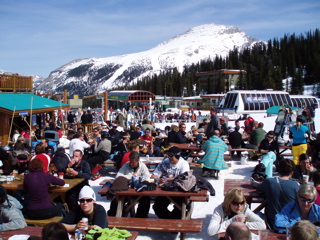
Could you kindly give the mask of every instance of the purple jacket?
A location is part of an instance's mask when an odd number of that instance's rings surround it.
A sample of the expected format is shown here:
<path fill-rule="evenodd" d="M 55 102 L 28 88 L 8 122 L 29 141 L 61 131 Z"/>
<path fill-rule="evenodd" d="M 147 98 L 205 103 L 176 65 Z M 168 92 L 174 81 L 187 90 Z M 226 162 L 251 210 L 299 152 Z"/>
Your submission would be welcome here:
<path fill-rule="evenodd" d="M 24 182 L 24 188 L 25 192 L 29 195 L 27 209 L 30 210 L 36 210 L 50 208 L 52 205 L 49 194 L 49 184 L 58 185 L 62 186 L 65 184 L 64 180 L 55 177 L 48 173 L 45 173 L 39 170 L 28 173 L 28 174 L 25 175 Z"/>

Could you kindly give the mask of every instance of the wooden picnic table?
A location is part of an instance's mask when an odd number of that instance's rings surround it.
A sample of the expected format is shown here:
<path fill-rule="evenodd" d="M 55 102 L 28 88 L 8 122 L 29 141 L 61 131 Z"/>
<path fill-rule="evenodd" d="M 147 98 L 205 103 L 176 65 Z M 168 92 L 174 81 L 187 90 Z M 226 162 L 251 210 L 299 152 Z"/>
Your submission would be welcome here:
<path fill-rule="evenodd" d="M 259 192 L 254 188 L 253 188 L 249 179 L 224 179 L 224 194 L 230 189 L 235 187 L 239 187 L 243 189 L 244 195 L 248 204 L 251 205 L 252 202 L 261 203 L 262 203 L 264 199 L 263 198 Z"/>
<path fill-rule="evenodd" d="M 154 191 L 149 191 L 137 192 L 133 189 L 129 189 L 125 191 L 120 191 L 116 192 L 116 197 L 118 204 L 116 215 L 117 217 L 121 217 L 123 212 L 124 204 L 126 202 L 125 199 L 128 198 L 130 204 L 127 205 L 125 210 L 128 211 L 133 208 L 134 208 L 135 204 L 139 201 L 141 197 L 146 196 L 150 197 L 151 196 L 157 197 L 162 196 L 167 197 L 171 201 L 172 201 L 175 206 L 182 211 L 181 220 L 191 219 L 192 210 L 187 213 L 186 212 L 188 204 L 192 205 L 193 201 L 191 197 L 203 197 L 204 201 L 206 201 L 207 194 L 207 190 L 202 190 L 199 192 L 188 192 L 168 191 L 163 191 L 159 185 Z M 184 199 L 181 204 L 171 200 L 175 197 L 179 197 Z"/>
<path fill-rule="evenodd" d="M 36 227 L 28 226 L 24 228 L 16 230 L 8 231 L 1 231 L 0 234 L 0 238 L 4 239 L 2 240 L 7 240 L 11 237 L 15 235 L 19 235 L 21 234 L 28 235 L 32 236 L 41 237 L 41 235 L 42 227 Z M 138 237 L 139 233 L 136 231 L 128 231 L 133 235 L 125 240 L 134 240 Z"/>
<path fill-rule="evenodd" d="M 56 197 L 60 196 L 63 203 L 66 203 L 65 196 L 66 196 L 66 192 L 73 188 L 84 181 L 86 179 L 80 178 L 64 179 L 64 180 L 66 184 L 70 184 L 69 185 L 68 187 L 62 186 L 53 186 L 49 188 L 50 198 L 52 202 Z M 23 187 L 24 175 L 17 175 L 17 176 L 11 183 L 3 182 L 1 185 L 8 190 L 10 190 L 14 192 L 19 190 L 23 190 Z"/>
<path fill-rule="evenodd" d="M 190 143 L 169 143 L 170 146 L 175 146 L 181 149 L 181 150 L 185 150 L 200 151 L 201 149 L 198 145 Z"/>

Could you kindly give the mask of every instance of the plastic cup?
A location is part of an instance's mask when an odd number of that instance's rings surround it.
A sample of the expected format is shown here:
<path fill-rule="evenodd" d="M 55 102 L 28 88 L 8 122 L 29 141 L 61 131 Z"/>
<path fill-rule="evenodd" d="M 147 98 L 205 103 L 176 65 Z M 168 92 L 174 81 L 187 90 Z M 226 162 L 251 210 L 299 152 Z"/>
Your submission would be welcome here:
<path fill-rule="evenodd" d="M 259 239 L 262 240 L 267 240 L 268 239 L 268 235 L 269 231 L 267 230 L 259 230 Z"/>
<path fill-rule="evenodd" d="M 291 224 L 287 224 L 286 227 L 286 239 L 289 240 L 290 240 L 291 230 Z"/>
<path fill-rule="evenodd" d="M 64 172 L 59 172 L 58 175 L 60 179 L 64 179 Z"/>
<path fill-rule="evenodd" d="M 309 175 L 303 175 L 303 180 L 306 182 L 310 181 L 309 180 Z"/>

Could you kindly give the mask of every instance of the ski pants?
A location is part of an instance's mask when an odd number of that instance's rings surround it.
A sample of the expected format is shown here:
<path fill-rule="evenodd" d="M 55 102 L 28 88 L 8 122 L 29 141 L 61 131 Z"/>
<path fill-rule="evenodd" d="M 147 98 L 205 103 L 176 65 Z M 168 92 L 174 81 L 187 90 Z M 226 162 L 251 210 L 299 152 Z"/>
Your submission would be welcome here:
<path fill-rule="evenodd" d="M 295 164 L 295 165 L 299 165 L 299 156 L 302 154 L 306 154 L 307 152 L 307 144 L 305 143 L 306 144 L 301 144 L 293 146 L 292 147 L 293 160 Z"/>

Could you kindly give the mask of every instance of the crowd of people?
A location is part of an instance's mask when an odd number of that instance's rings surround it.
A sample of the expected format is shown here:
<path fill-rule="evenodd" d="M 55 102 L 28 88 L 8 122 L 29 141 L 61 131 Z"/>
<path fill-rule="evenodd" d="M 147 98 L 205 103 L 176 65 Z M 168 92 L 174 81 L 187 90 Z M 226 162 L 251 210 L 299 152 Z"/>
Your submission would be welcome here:
<path fill-rule="evenodd" d="M 212 108 L 208 117 L 197 127 L 193 126 L 190 131 L 186 131 L 186 124 L 182 121 L 160 130 L 156 128 L 154 122 L 146 119 L 140 124 L 132 124 L 126 129 L 119 114 L 110 124 L 104 123 L 88 132 L 87 124 L 91 121 L 87 111 L 82 127 L 76 128 L 70 117 L 69 127 L 60 138 L 59 144 L 52 143 L 39 131 L 33 132 L 39 139 L 34 145 L 34 149 L 25 143 L 27 136 L 15 131 L 12 137 L 14 151 L 1 150 L 3 155 L 7 154 L 8 164 L 3 170 L 8 173 L 17 170 L 24 175 L 24 191 L 19 193 L 29 198 L 27 202 L 20 202 L 15 198 L 7 194 L 6 189 L 0 186 L 0 204 L 2 210 L 0 230 L 9 230 L 23 228 L 26 224 L 24 218 L 37 219 L 46 219 L 63 214 L 64 207 L 60 198 L 50 202 L 48 190 L 50 184 L 63 186 L 65 182 L 54 174 L 62 171 L 67 176 L 86 179 L 67 193 L 66 200 L 70 212 L 66 213 L 60 225 L 47 227 L 63 227 L 68 232 L 73 232 L 77 229 L 107 228 L 108 224 L 106 216 L 115 216 L 118 202 L 113 198 L 108 211 L 96 203 L 95 193 L 89 185 L 89 180 L 97 180 L 100 176 L 99 171 L 103 162 L 112 159 L 118 170 L 114 184 L 123 184 L 128 186 L 133 177 L 141 177 L 143 182 L 157 179 L 159 184 L 172 180 L 181 174 L 189 172 L 190 168 L 185 156 L 189 154 L 177 147 L 167 148 L 170 143 L 193 143 L 199 145 L 204 154 L 198 162 L 202 164 L 202 177 L 213 177 L 219 180 L 219 171 L 228 168 L 223 156 L 231 147 L 234 151 L 229 154 L 240 156 L 239 148 L 253 148 L 251 159 L 260 159 L 265 168 L 266 179 L 257 187 L 259 191 L 265 194 L 267 202 L 264 214 L 253 212 L 247 203 L 242 188 L 232 188 L 225 195 L 224 201 L 214 209 L 208 229 L 209 236 L 217 237 L 220 232 L 226 232 L 226 239 L 249 239 L 248 230 L 262 230 L 266 228 L 283 233 L 290 224 L 292 235 L 291 239 L 295 240 L 294 233 L 298 236 L 306 236 L 302 239 L 314 239 L 303 234 L 303 229 L 309 228 L 310 237 L 313 229 L 305 220 L 317 225 L 320 220 L 320 198 L 317 191 L 320 190 L 320 172 L 313 167 L 306 141 L 310 138 L 309 132 L 303 124 L 303 119 L 297 118 L 297 123 L 289 129 L 292 142 L 293 160 L 278 158 L 279 143 L 275 132 L 263 130 L 264 124 L 250 119 L 242 128 L 238 119 L 233 126 L 228 126 L 226 117 L 218 117 L 216 109 Z M 181 219 L 181 210 L 175 206 L 173 209 L 167 208 L 172 201 L 164 197 L 157 197 L 152 207 L 157 217 L 168 219 Z M 151 205 L 150 197 L 141 197 L 135 217 L 147 219 Z M 163 157 L 164 159 L 154 170 L 152 174 L 140 158 L 147 156 Z M 273 165 L 278 160 L 277 171 L 280 177 L 273 177 Z M 61 128 L 54 128 L 49 121 L 44 127 L 59 132 Z M 318 138 L 310 143 L 313 152 L 318 146 Z M 28 167 L 18 156 L 27 154 Z M 182 199 L 171 199 L 177 203 Z M 307 183 L 314 181 L 314 186 Z M 88 218 L 88 222 L 83 220 L 83 217 Z M 308 174 L 308 181 L 304 176 Z"/>

